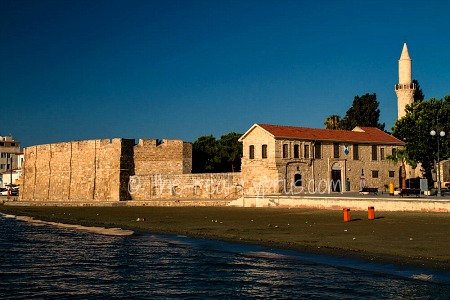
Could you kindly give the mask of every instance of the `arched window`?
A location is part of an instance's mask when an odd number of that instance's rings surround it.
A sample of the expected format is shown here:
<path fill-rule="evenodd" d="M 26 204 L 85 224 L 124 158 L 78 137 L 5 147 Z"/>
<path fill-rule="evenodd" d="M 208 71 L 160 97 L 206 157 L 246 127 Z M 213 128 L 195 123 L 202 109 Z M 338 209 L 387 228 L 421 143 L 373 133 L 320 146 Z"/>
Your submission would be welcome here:
<path fill-rule="evenodd" d="M 295 174 L 294 177 L 294 184 L 297 188 L 298 187 L 302 186 L 302 178 L 301 174 Z"/>

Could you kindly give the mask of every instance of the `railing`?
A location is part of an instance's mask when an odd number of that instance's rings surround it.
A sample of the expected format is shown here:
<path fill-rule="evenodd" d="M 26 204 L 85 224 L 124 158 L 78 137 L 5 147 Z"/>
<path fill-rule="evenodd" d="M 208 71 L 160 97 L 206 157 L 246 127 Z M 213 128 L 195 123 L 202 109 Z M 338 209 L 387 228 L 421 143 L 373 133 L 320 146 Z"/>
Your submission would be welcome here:
<path fill-rule="evenodd" d="M 408 89 L 416 89 L 416 85 L 413 83 L 409 83 L 411 84 L 396 84 L 395 86 L 395 90 Z"/>

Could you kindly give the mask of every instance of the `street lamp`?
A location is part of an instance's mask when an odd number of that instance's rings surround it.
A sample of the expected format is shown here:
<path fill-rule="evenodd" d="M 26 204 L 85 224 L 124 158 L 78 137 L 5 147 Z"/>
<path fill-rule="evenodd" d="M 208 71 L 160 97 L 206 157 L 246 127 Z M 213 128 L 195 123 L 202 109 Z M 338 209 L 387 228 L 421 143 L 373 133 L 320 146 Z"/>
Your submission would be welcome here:
<path fill-rule="evenodd" d="M 444 137 L 445 136 L 445 132 L 444 131 L 440 131 L 438 136 L 437 137 L 437 172 L 438 190 L 438 196 L 442 196 L 441 190 L 440 171 L 440 165 L 439 150 L 440 152 L 439 145 L 439 135 L 440 137 Z M 438 133 L 434 130 L 431 130 L 430 135 L 432 136 L 434 136 Z"/>

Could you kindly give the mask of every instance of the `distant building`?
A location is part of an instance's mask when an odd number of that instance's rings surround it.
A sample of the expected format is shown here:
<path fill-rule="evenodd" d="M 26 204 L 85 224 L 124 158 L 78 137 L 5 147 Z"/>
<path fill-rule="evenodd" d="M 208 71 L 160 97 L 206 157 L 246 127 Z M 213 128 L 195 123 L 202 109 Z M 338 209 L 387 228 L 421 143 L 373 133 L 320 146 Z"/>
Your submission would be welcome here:
<path fill-rule="evenodd" d="M 338 192 L 347 190 L 358 191 L 364 186 L 382 189 L 391 183 L 398 186 L 399 182 L 399 165 L 385 159 L 396 149 L 405 146 L 403 142 L 377 128 L 369 127 L 357 127 L 351 131 L 258 124 L 254 124 L 239 140 L 243 143 L 242 176 L 248 185 L 253 186 L 257 194 L 259 189 L 264 189 L 265 194 L 302 193 L 310 193 L 328 190 Z"/>
<path fill-rule="evenodd" d="M 5 184 L 10 182 L 10 178 L 6 179 L 4 174 L 7 173 L 19 169 L 23 160 L 23 155 L 20 151 L 20 142 L 14 140 L 12 136 L 0 136 L 0 173 L 1 177 L 1 181 L 0 186 L 4 186 Z"/>
<path fill-rule="evenodd" d="M 9 186 L 12 181 L 13 185 L 21 185 L 22 181 L 22 170 L 20 169 L 15 169 L 13 170 L 9 170 L 4 172 L 0 174 L 2 178 L 3 187 L 5 187 Z"/>

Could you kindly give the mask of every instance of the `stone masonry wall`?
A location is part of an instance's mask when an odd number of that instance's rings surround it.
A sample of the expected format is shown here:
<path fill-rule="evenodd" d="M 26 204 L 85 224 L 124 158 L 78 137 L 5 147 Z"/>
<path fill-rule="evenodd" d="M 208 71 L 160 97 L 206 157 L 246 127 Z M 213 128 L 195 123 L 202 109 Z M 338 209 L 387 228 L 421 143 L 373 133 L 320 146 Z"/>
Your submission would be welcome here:
<path fill-rule="evenodd" d="M 137 145 L 133 139 L 104 139 L 102 140 L 87 140 L 34 146 L 25 148 L 23 180 L 20 196 L 21 200 L 54 201 L 111 201 L 130 200 L 131 196 L 128 190 L 130 177 L 141 175 L 160 174 L 167 174 L 164 176 L 177 176 L 183 174 L 190 173 L 192 168 L 192 144 L 177 140 L 165 140 L 161 141 L 141 139 Z M 172 193 L 165 194 L 168 198 L 172 198 Z"/>
<path fill-rule="evenodd" d="M 33 146 L 25 149 L 23 184 L 20 199 L 25 200 L 35 200 L 39 201 L 46 200 L 54 201 L 81 200 L 127 200 L 122 190 L 129 184 L 121 184 L 121 167 L 128 156 L 132 157 L 134 140 L 116 139 L 111 140 L 100 140 L 76 141 L 71 142 Z M 133 171 L 127 170 L 124 175 L 128 179 Z M 128 149 L 128 153 L 125 157 L 121 155 Z"/>
<path fill-rule="evenodd" d="M 134 162 L 135 174 L 142 175 L 147 174 L 186 174 L 191 173 L 192 167 L 192 144 L 178 140 L 163 140 L 160 142 L 155 139 L 140 139 L 138 144 L 134 148 Z"/>
<path fill-rule="evenodd" d="M 70 196 L 71 168 L 71 155 L 66 154 L 71 153 L 72 143 L 58 143 L 49 145 L 50 155 L 45 159 L 40 159 L 40 161 L 44 161 L 48 159 L 50 167 L 48 176 L 50 176 L 49 181 L 49 192 L 48 199 L 53 201 L 56 200 L 68 200 Z M 43 150 L 41 146 L 36 146 L 37 150 L 39 154 L 43 154 Z M 28 163 L 27 160 L 24 161 Z"/>
<path fill-rule="evenodd" d="M 176 175 L 172 174 L 134 175 L 130 181 L 130 191 L 132 200 L 168 200 L 191 199 L 235 199 L 244 195 L 243 185 L 241 173 L 212 173 L 208 174 L 180 174 Z"/>

